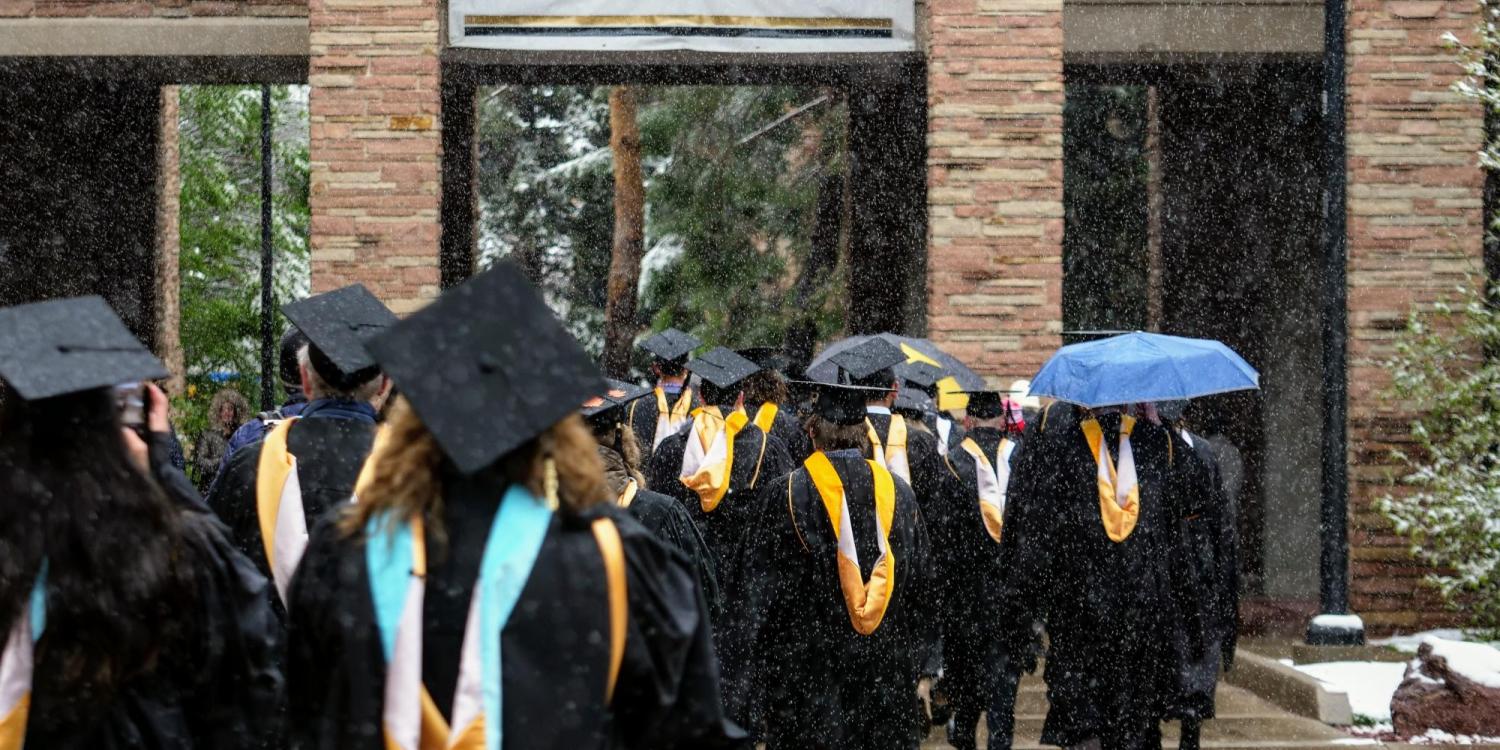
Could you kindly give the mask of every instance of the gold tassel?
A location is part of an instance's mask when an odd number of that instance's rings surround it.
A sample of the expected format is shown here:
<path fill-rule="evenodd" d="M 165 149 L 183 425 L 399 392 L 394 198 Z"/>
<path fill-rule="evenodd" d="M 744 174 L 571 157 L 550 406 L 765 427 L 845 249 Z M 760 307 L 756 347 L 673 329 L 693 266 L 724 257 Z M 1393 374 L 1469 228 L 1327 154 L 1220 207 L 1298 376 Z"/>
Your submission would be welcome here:
<path fill-rule="evenodd" d="M 559 479 L 555 460 L 549 456 L 544 459 L 544 498 L 548 508 L 554 512 L 559 508 Z"/>

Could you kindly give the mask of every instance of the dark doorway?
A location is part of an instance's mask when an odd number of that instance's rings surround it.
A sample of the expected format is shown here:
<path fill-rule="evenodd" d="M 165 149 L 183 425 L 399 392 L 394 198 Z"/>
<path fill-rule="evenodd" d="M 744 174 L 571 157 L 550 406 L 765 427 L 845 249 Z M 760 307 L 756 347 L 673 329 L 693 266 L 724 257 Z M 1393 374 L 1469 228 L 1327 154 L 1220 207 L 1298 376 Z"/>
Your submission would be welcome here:
<path fill-rule="evenodd" d="M 95 293 L 105 297 L 138 337 L 149 344 L 155 340 L 154 289 L 159 85 L 151 82 L 106 80 L 66 76 L 36 77 L 17 75 L 0 78 L 0 182 L 8 186 L 5 209 L 0 212 L 0 306 Z"/>
<path fill-rule="evenodd" d="M 1295 612 L 1316 601 L 1318 589 L 1318 512 L 1321 445 L 1319 291 L 1320 175 L 1318 171 L 1319 95 L 1317 66 L 1290 62 L 1160 66 L 1069 66 L 1065 133 L 1065 325 L 1070 329 L 1147 328 L 1148 308 L 1156 304 L 1162 332 L 1221 340 L 1243 355 L 1262 373 L 1262 391 L 1203 399 L 1190 414 L 1195 432 L 1220 436 L 1237 449 L 1243 463 L 1240 514 L 1246 595 L 1266 597 Z M 1150 279 L 1151 253 L 1159 253 L 1159 282 Z"/>

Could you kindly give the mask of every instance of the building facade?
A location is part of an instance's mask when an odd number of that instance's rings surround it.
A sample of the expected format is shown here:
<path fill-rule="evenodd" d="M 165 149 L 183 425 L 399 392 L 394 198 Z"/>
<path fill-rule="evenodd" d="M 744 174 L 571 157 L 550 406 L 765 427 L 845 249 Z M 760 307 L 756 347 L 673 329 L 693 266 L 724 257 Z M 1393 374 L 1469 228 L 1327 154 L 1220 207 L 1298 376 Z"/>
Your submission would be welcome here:
<path fill-rule="evenodd" d="M 171 84 L 211 82 L 310 84 L 312 280 L 316 291 L 362 281 L 402 314 L 416 309 L 473 268 L 474 87 L 504 81 L 772 82 L 809 79 L 849 88 L 857 167 L 900 189 L 856 211 L 853 245 L 865 265 L 908 280 L 857 321 L 865 329 L 901 328 L 930 336 L 998 382 L 1030 376 L 1062 342 L 1078 281 L 1087 213 L 1065 193 L 1073 133 L 1064 123 L 1071 93 L 1086 84 L 1145 87 L 1157 162 L 1148 230 L 1163 273 L 1151 304 L 1164 331 L 1222 338 L 1243 351 L 1265 374 L 1265 393 L 1223 407 L 1224 429 L 1245 446 L 1254 597 L 1269 622 L 1304 624 L 1318 597 L 1321 382 L 1342 377 L 1349 387 L 1348 451 L 1351 606 L 1374 631 L 1408 630 L 1447 620 L 1414 564 L 1371 505 L 1387 488 L 1389 450 L 1405 441 L 1401 411 L 1381 397 L 1391 342 L 1412 307 L 1431 303 L 1481 267 L 1481 111 L 1448 88 L 1460 72 L 1442 35 L 1469 36 L 1478 14 L 1472 0 L 1352 0 L 1347 18 L 1347 371 L 1323 369 L 1319 269 L 1322 173 L 1317 169 L 1323 5 L 1299 0 L 928 0 L 916 4 L 916 52 L 771 61 L 719 55 L 528 55 L 449 47 L 446 2 L 426 0 L 0 0 L 0 172 L 18 197 L 0 216 L 0 302 L 87 290 L 102 290 L 141 333 L 171 338 L 174 282 L 173 161 L 170 157 Z M 61 268 L 81 254 L 114 262 L 95 274 L 21 272 L 19 268 Z"/>

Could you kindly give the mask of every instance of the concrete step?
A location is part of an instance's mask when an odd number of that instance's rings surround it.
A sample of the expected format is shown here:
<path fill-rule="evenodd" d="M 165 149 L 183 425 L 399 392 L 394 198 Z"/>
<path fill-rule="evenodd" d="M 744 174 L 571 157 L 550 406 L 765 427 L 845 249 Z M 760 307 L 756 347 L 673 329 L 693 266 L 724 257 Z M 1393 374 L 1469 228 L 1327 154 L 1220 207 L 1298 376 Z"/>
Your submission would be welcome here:
<path fill-rule="evenodd" d="M 1219 750 L 1249 750 L 1253 748 L 1296 750 L 1330 750 L 1362 745 L 1376 747 L 1378 743 L 1352 738 L 1337 729 L 1313 720 L 1292 715 L 1243 689 L 1221 684 L 1216 694 L 1219 717 L 1204 724 L 1201 747 Z M 1044 687 L 1038 678 L 1024 679 L 1018 694 L 1014 746 L 1017 750 L 1046 747 L 1038 743 L 1047 709 Z M 943 728 L 935 727 L 932 734 L 922 746 L 926 750 L 949 747 Z M 1180 725 L 1174 722 L 1163 725 L 1163 748 L 1175 748 Z M 988 736 L 981 721 L 979 746 L 983 748 Z"/>
<path fill-rule="evenodd" d="M 1222 718 L 1246 715 L 1261 715 L 1281 713 L 1277 707 L 1245 690 L 1221 684 L 1216 692 L 1216 704 L 1218 715 Z M 1039 688 L 1029 690 L 1023 689 L 1018 692 L 1015 711 L 1018 715 L 1033 714 L 1045 714 L 1049 707 L 1045 691 Z"/>
<path fill-rule="evenodd" d="M 1314 721 L 1281 713 L 1271 714 L 1249 715 L 1211 720 L 1203 724 L 1201 736 L 1204 741 L 1218 741 L 1234 743 L 1255 743 L 1263 740 L 1286 739 L 1298 741 L 1327 741 L 1337 739 L 1348 740 L 1348 734 Z M 1033 739 L 1040 737 L 1045 715 L 1017 715 L 1015 725 L 1015 737 Z M 1163 723 L 1163 740 L 1176 740 L 1180 726 L 1177 722 Z"/>

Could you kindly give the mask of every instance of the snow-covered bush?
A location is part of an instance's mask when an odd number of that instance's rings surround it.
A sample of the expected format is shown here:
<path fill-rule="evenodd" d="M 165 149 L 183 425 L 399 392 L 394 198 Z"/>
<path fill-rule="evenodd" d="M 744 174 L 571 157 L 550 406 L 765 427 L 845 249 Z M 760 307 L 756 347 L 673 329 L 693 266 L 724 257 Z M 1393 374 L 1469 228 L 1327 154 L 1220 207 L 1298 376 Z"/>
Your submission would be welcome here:
<path fill-rule="evenodd" d="M 1455 300 L 1411 317 L 1391 363 L 1394 396 L 1417 414 L 1411 425 L 1413 449 L 1395 452 L 1404 473 L 1397 479 L 1407 490 L 1393 493 L 1379 502 L 1380 511 L 1394 524 L 1396 531 L 1411 541 L 1414 555 L 1437 569 L 1430 577 L 1447 601 L 1469 617 L 1471 627 L 1500 632 L 1500 455 L 1500 296 L 1483 294 L 1481 281 L 1460 290 Z"/>

